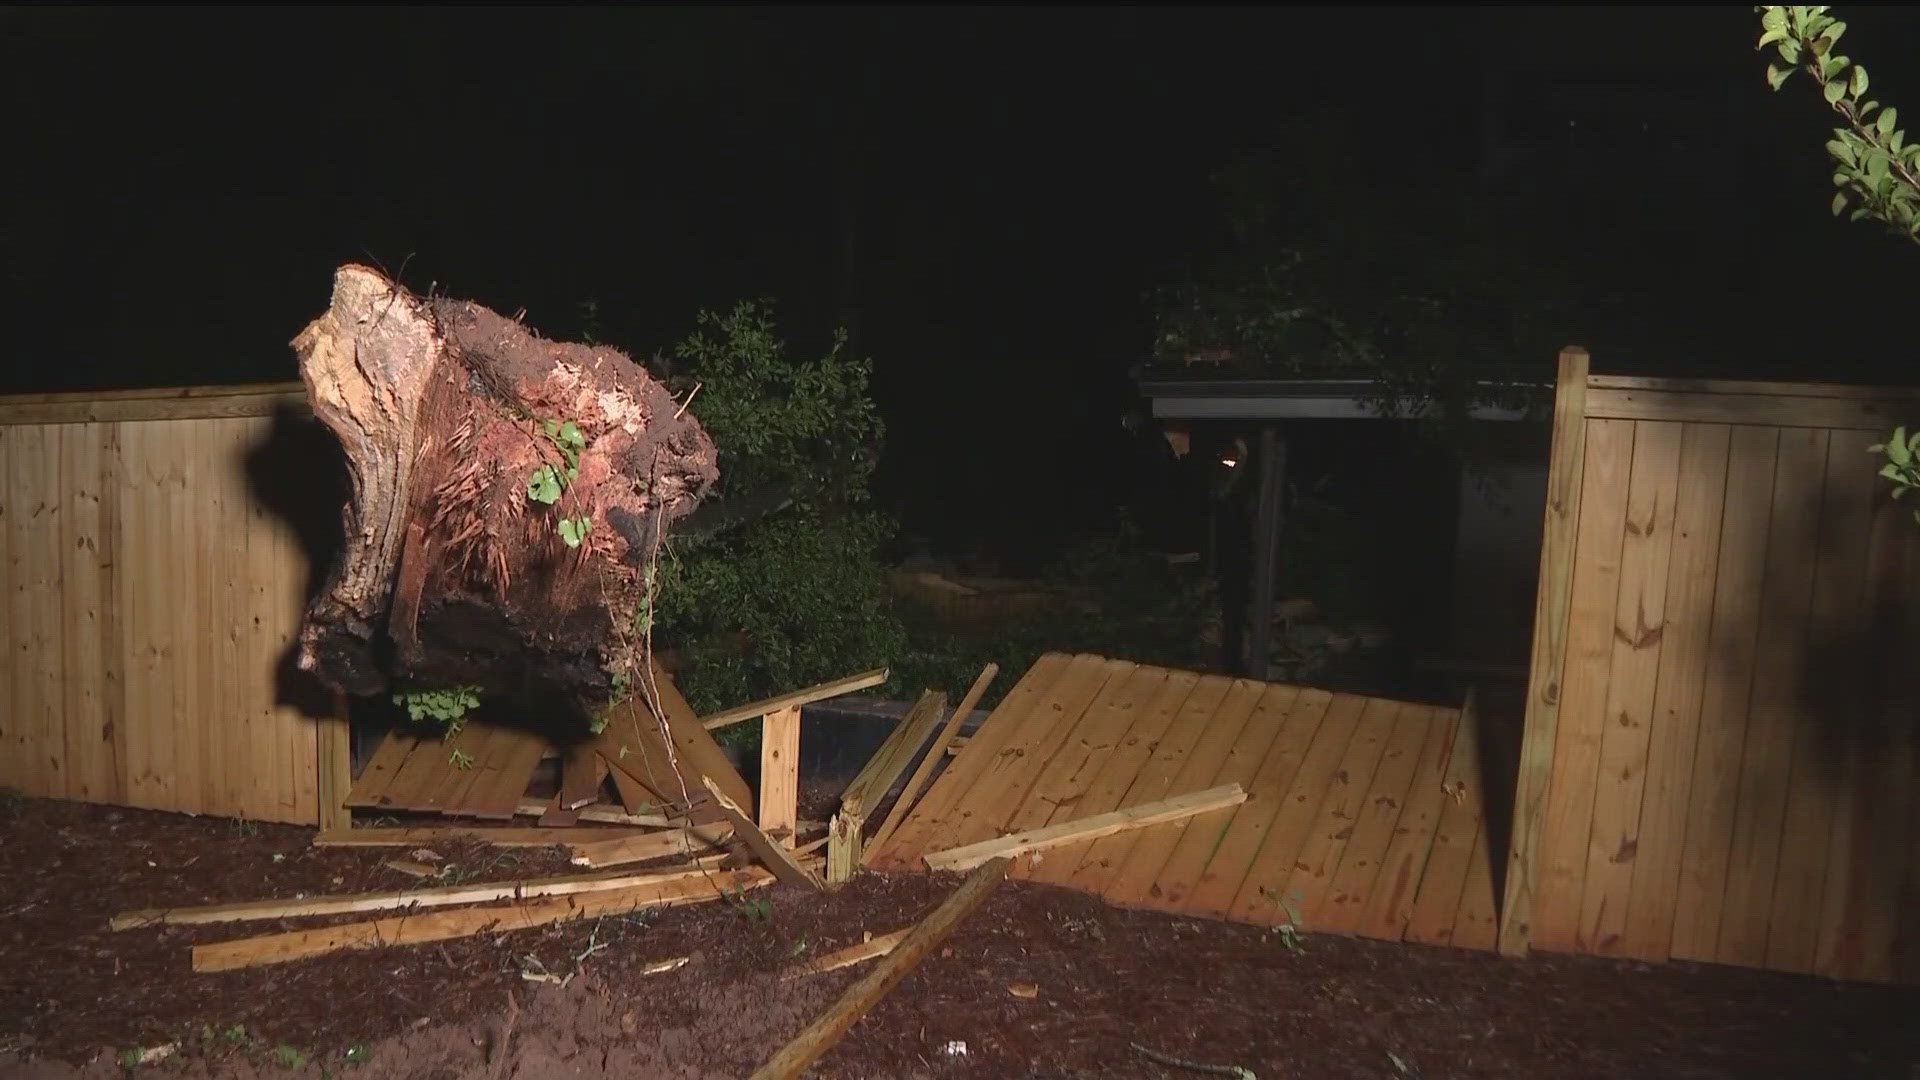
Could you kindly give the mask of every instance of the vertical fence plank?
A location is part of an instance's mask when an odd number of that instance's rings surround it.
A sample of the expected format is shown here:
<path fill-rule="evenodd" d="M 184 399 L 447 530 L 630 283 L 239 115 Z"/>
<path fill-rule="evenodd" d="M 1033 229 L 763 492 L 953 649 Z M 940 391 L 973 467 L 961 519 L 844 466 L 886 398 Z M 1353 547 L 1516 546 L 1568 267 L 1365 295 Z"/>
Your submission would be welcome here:
<path fill-rule="evenodd" d="M 62 726 L 68 764 L 66 794 L 69 798 L 102 802 L 112 787 L 102 735 L 104 716 L 100 618 L 105 605 L 101 587 L 101 424 L 71 424 L 52 429 L 59 445 L 59 465 L 65 496 L 65 528 L 59 544 L 63 585 L 60 595 L 64 713 Z"/>
<path fill-rule="evenodd" d="M 1707 661 L 1676 902 L 1671 955 L 1685 959 L 1712 960 L 1716 954 L 1734 826 L 1739 771 L 1747 733 L 1753 671 L 1760 625 L 1760 599 L 1765 576 L 1768 526 L 1771 517 L 1779 438 L 1778 428 L 1735 427 L 1730 434 L 1729 461 Z"/>
<path fill-rule="evenodd" d="M 1633 421 L 1591 420 L 1587 422 L 1585 476 L 1579 515 L 1559 717 L 1538 867 L 1532 937 L 1534 946 L 1562 951 L 1578 951 L 1581 909 L 1605 715 L 1607 688 L 1613 653 L 1613 632 L 1626 518 L 1630 462 L 1635 431 Z"/>
<path fill-rule="evenodd" d="M 1717 959 L 1745 966 L 1763 966 L 1766 957 L 1773 885 L 1779 864 L 1802 673 L 1800 669 L 1812 596 L 1813 572 L 1818 542 L 1818 509 L 1824 484 L 1828 432 L 1820 429 L 1782 429 L 1759 615 L 1760 632 L 1754 661 L 1748 735 L 1741 761 Z"/>
<path fill-rule="evenodd" d="M 1837 432 L 1829 436 L 1821 499 L 1805 508 L 1816 517 L 1817 548 L 1805 643 L 1795 659 L 1799 686 L 1785 713 L 1794 724 L 1788 793 L 1778 869 L 1774 883 L 1765 963 L 1771 969 L 1804 972 L 1814 969 L 1830 862 L 1836 878 L 1845 880 L 1844 862 L 1833 860 L 1832 836 L 1841 787 L 1851 779 L 1850 748 L 1870 701 L 1862 692 L 1868 672 L 1861 662 L 1865 573 L 1869 551 L 1873 497 L 1882 482 L 1862 463 L 1865 440 Z"/>
<path fill-rule="evenodd" d="M 34 741 L 28 761 L 34 773 L 32 791 L 43 796 L 64 797 L 67 793 L 67 766 L 63 715 L 62 553 L 66 499 L 57 450 L 56 428 L 36 425 L 22 442 L 16 475 L 27 491 L 22 503 L 27 512 L 28 540 L 26 552 L 32 666 L 20 675 L 30 688 L 28 726 Z"/>
<path fill-rule="evenodd" d="M 1692 774 L 1706 671 L 1728 464 L 1730 428 L 1720 424 L 1687 424 L 1683 432 L 1673 521 L 1672 550 L 1668 565 L 1661 654 L 1654 695 L 1651 736 L 1631 890 L 1619 953 L 1639 959 L 1664 961 L 1669 954 Z"/>
<path fill-rule="evenodd" d="M 126 472 L 121 452 L 119 422 L 98 424 L 100 445 L 98 549 L 100 617 L 98 621 L 101 686 L 100 750 L 104 758 L 102 767 L 107 786 L 101 800 L 120 804 L 127 800 L 128 785 L 125 750 L 127 700 L 125 682 L 127 647 L 124 635 L 123 590 L 125 548 L 122 543 Z"/>
<path fill-rule="evenodd" d="M 1549 474 L 1529 678 L 1499 937 L 1500 952 L 1510 955 L 1526 952 L 1530 942 L 1540 848 L 1561 705 L 1567 629 L 1585 460 L 1585 394 L 1590 359 L 1584 349 L 1568 348 L 1559 355 Z"/>
<path fill-rule="evenodd" d="M 1682 433 L 1680 423 L 1636 422 L 1621 548 L 1619 582 L 1611 624 L 1611 662 L 1606 683 L 1601 740 L 1578 937 L 1581 949 L 1605 955 L 1620 954 L 1639 847 L 1642 802 L 1666 622 L 1666 585 L 1673 543 Z"/>

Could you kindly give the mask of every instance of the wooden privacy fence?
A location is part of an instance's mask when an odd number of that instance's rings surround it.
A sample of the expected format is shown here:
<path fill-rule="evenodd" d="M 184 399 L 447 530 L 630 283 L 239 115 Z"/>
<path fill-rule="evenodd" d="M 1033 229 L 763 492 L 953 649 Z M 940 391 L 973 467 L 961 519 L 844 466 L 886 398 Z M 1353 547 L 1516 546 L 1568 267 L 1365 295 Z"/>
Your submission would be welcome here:
<path fill-rule="evenodd" d="M 298 384 L 0 398 L 0 585 L 8 601 L 0 622 L 0 783 L 24 793 L 158 809 L 310 824 L 334 822 L 350 779 L 346 723 L 336 715 L 316 719 L 282 700 L 278 672 L 300 618 L 312 559 L 287 519 L 264 504 L 262 494 L 298 501 L 325 498 L 313 485 L 314 449 L 327 449 Z M 337 504 L 318 508 L 337 518 Z"/>
<path fill-rule="evenodd" d="M 1920 982 L 1920 799 L 1914 798 L 1920 631 L 1920 525 L 1888 494 L 1869 449 L 1900 422 L 1920 419 L 1914 392 L 1807 385 L 1683 381 L 1590 376 L 1585 352 L 1570 348 L 1561 356 L 1532 666 L 1501 929 L 1501 950 L 1549 949 L 1654 960 L 1680 958 L 1875 981 Z"/>

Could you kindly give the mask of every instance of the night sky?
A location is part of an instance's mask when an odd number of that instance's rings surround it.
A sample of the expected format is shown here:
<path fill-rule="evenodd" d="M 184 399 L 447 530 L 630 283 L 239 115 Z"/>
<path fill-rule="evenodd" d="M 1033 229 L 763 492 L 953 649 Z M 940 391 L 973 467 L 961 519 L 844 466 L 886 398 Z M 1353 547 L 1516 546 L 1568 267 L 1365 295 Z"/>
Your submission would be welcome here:
<path fill-rule="evenodd" d="M 1405 207 L 1474 184 L 1510 210 L 1503 227 L 1576 269 L 1608 314 L 1565 335 L 1593 348 L 1597 369 L 1911 383 L 1910 337 L 1891 321 L 1920 269 L 1920 250 L 1828 216 L 1827 115 L 1808 84 L 1768 92 L 1748 6 L 1708 8 L 833 10 L 731 8 L 397 11 L 11 9 L 0 13 L 0 70 L 8 100 L 4 257 L 8 393 L 295 379 L 288 339 L 326 306 L 332 268 L 345 260 L 380 264 L 411 286 L 478 300 L 561 338 L 578 334 L 582 302 L 597 304 L 602 336 L 642 357 L 686 334 L 698 309 L 772 296 L 794 348 L 816 349 L 842 323 L 876 364 L 876 389 L 890 427 L 882 495 L 913 522 L 969 517 L 1037 525 L 1086 517 L 1126 485 L 1127 370 L 1146 356 L 1151 334 L 1141 295 L 1218 240 L 1211 176 L 1252 152 L 1332 180 L 1354 206 Z M 1836 11 L 1851 24 L 1846 51 L 1872 71 L 1875 97 L 1920 109 L 1914 13 L 1865 5 Z"/>

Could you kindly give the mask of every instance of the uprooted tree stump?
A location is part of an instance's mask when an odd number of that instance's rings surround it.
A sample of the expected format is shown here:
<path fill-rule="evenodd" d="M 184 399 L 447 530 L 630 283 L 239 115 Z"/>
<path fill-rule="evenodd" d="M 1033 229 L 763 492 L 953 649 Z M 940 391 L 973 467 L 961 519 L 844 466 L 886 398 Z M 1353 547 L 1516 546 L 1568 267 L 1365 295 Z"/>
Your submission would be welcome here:
<path fill-rule="evenodd" d="M 298 665 L 339 691 L 370 696 L 400 685 L 435 687 L 476 684 L 493 692 L 588 711 L 607 702 L 620 678 L 648 670 L 644 654 L 654 559 L 670 525 L 693 509 L 718 478 L 715 445 L 693 416 L 641 367 L 612 348 L 553 342 L 475 303 L 415 296 L 377 272 L 351 264 L 337 271 L 330 308 L 293 341 L 313 409 L 343 445 L 354 493 L 345 511 L 345 551 L 306 614 L 298 640 Z"/>

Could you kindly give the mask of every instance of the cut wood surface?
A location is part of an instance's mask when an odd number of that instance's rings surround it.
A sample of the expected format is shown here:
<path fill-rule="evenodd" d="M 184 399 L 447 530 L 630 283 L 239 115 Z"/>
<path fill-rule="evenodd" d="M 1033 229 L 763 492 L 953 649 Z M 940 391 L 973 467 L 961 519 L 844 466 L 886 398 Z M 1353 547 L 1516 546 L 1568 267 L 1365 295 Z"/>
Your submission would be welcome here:
<path fill-rule="evenodd" d="M 870 862 L 874 853 L 887 842 L 907 812 L 915 803 L 935 769 L 939 766 L 941 755 L 936 751 L 957 741 L 955 734 L 967 716 L 971 713 L 999 670 L 997 663 L 987 663 L 966 694 L 937 734 L 929 750 L 908 780 L 889 812 L 861 853 L 863 863 Z"/>
<path fill-rule="evenodd" d="M 703 778 L 703 782 L 721 812 L 752 851 L 773 874 L 785 883 L 821 890 L 825 886 L 818 876 L 800 862 L 782 845 L 769 836 L 709 778 Z"/>
<path fill-rule="evenodd" d="M 878 805 L 916 756 L 931 732 L 944 716 L 948 699 L 944 692 L 929 690 L 921 695 L 843 792 L 840 807 L 862 817 Z"/>
<path fill-rule="evenodd" d="M 758 823 L 769 834 L 792 833 L 798 821 L 799 758 L 801 713 L 797 705 L 770 710 L 763 718 L 761 736 L 761 760 Z"/>
<path fill-rule="evenodd" d="M 685 819 L 656 813 L 629 813 L 621 808 L 603 805 L 583 807 L 579 813 L 579 821 L 597 824 L 625 825 L 648 828 L 663 828 L 678 827 L 685 824 Z M 516 808 L 516 813 L 523 816 L 540 817 L 547 808 L 547 804 L 523 799 Z M 614 769 L 611 775 L 619 775 L 619 770 Z"/>
<path fill-rule="evenodd" d="M 724 822 L 710 825 L 680 828 L 609 840 L 570 843 L 571 861 L 576 865 L 591 867 L 608 867 L 666 857 L 704 853 L 720 848 L 733 834 L 733 829 Z"/>
<path fill-rule="evenodd" d="M 575 919 L 622 914 L 642 909 L 709 901 L 773 883 L 773 875 L 757 867 L 740 870 L 696 873 L 672 880 L 598 893 L 552 897 L 508 905 L 404 915 L 311 930 L 294 931 L 197 946 L 191 951 L 194 972 L 215 972 L 301 959 L 346 949 L 367 949 L 453 939 L 481 933 L 525 929 Z"/>
<path fill-rule="evenodd" d="M 762 716 L 779 709 L 794 708 L 843 695 L 884 683 L 890 675 L 888 669 L 881 668 L 799 690 L 790 692 L 715 713 L 701 719 L 701 725 L 710 730 Z"/>
<path fill-rule="evenodd" d="M 873 937 L 861 942 L 817 957 L 789 968 L 782 977 L 789 979 L 829 972 L 889 954 L 914 929 L 910 927 Z"/>
<path fill-rule="evenodd" d="M 110 919 L 110 930 L 119 931 L 160 924 L 197 924 L 334 915 L 412 907 L 447 906 L 579 894 L 658 884 L 709 873 L 699 866 L 682 869 L 636 873 L 578 875 L 329 896 L 316 896 L 290 900 L 272 899 L 186 907 L 149 909 L 122 913 Z"/>
<path fill-rule="evenodd" d="M 1000 857 L 982 865 L 930 915 L 913 929 L 879 965 L 856 982 L 828 1009 L 751 1076 L 751 1080 L 795 1080 L 841 1039 L 849 1028 L 887 994 L 951 933 L 965 917 L 979 907 L 1005 877 L 1009 860 Z"/>
<path fill-rule="evenodd" d="M 934 870 L 965 871 L 996 858 L 1009 858 L 1066 844 L 1075 843 L 1160 824 L 1185 820 L 1193 815 L 1237 805 L 1246 800 L 1246 792 L 1238 783 L 1232 783 L 1151 803 L 990 840 L 925 856 L 928 867 Z"/>
<path fill-rule="evenodd" d="M 341 831 L 322 831 L 315 836 L 314 845 L 325 847 L 358 847 L 413 846 L 451 839 L 468 838 L 503 847 L 541 847 L 637 838 L 651 834 L 639 829 L 609 828 L 507 828 L 441 826 L 417 828 L 366 828 Z"/>

